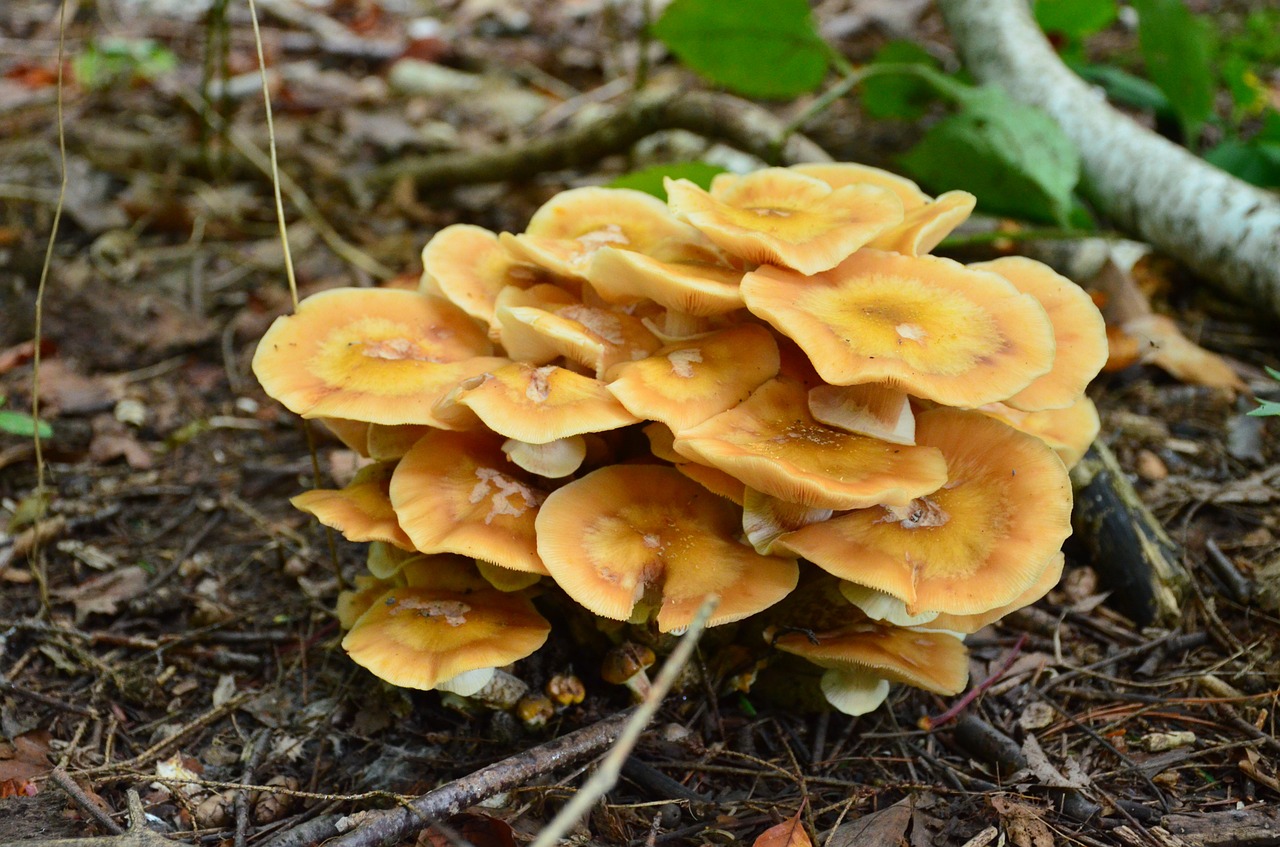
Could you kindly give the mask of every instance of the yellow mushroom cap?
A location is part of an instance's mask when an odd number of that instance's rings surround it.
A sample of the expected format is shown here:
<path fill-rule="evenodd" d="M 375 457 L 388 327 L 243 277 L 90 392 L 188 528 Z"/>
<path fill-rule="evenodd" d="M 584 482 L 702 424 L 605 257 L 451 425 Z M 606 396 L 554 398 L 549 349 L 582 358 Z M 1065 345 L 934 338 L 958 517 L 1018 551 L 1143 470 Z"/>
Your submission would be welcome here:
<path fill-rule="evenodd" d="M 921 626 L 925 628 L 964 634 L 972 634 L 999 620 L 1012 612 L 1030 605 L 1043 597 L 1059 583 L 1063 572 L 1065 563 L 1065 554 L 1060 553 L 1049 559 L 1034 583 L 1011 602 L 986 612 L 969 615 L 940 614 Z"/>
<path fill-rule="evenodd" d="M 467 315 L 448 301 L 405 290 L 340 288 L 322 292 L 303 300 L 295 314 L 278 317 L 258 344 L 252 367 L 267 393 L 303 417 L 333 417 L 384 424 L 431 424 L 431 406 L 451 385 L 475 372 L 476 363 L 492 365 L 491 346 L 484 331 Z"/>
<path fill-rule="evenodd" d="M 539 444 L 574 435 L 611 430 L 638 422 L 639 418 L 630 413 L 601 381 L 552 365 L 536 366 L 516 361 L 464 383 L 454 400 L 473 410 L 490 429 L 509 438 Z"/>
<path fill-rule="evenodd" d="M 893 191 L 866 183 L 834 189 L 820 180 L 782 168 L 769 168 L 739 177 L 714 196 L 687 180 L 665 179 L 669 205 L 723 250 L 752 262 L 778 264 L 808 275 L 831 268 L 877 235 L 902 221 L 902 203 Z"/>
<path fill-rule="evenodd" d="M 808 633 L 788 632 L 778 636 L 773 642 L 778 649 L 800 656 L 824 668 L 868 671 L 881 678 L 910 685 L 944 695 L 957 694 L 965 688 L 968 678 L 967 650 L 959 639 L 946 633 L 914 630 L 868 619 L 850 607 L 850 622 L 841 626 L 812 633 L 818 643 L 811 641 Z"/>
<path fill-rule="evenodd" d="M 1011 396 L 1051 368 L 1055 350 L 1051 323 L 1040 304 L 994 273 L 968 270 L 954 261 L 933 257 L 913 257 L 863 248 L 831 271 L 808 277 L 778 268 L 764 267 L 743 277 L 742 292 L 749 309 L 796 342 L 805 352 L 824 381 L 836 386 L 879 381 L 948 406 L 975 407 Z"/>
<path fill-rule="evenodd" d="M 524 596 L 503 593 L 491 588 L 461 591 L 438 588 L 405 586 L 391 589 L 375 600 L 342 641 L 342 645 L 354 661 L 390 683 L 402 687 L 428 690 L 465 672 L 507 665 L 531 654 L 544 644 L 551 627 Z"/>
<path fill-rule="evenodd" d="M 354 624 L 371 606 L 378 599 L 394 586 L 403 584 L 403 581 L 392 578 L 381 578 L 371 575 L 362 575 L 355 576 L 354 590 L 346 590 L 339 593 L 335 610 L 340 626 L 343 630 L 349 630 Z"/>
<path fill-rule="evenodd" d="M 534 486 L 529 475 L 510 464 L 501 450 L 502 437 L 488 432 L 449 432 L 436 430 L 427 434 L 402 457 L 391 478 L 390 498 L 401 525 L 415 548 L 424 553 L 455 553 L 487 561 L 513 570 L 546 574 L 536 550 L 534 517 L 545 494 Z"/>
<path fill-rule="evenodd" d="M 968 266 L 972 269 L 995 273 L 1006 279 L 1020 291 L 1036 298 L 1049 316 L 1056 342 L 1056 352 L 1052 369 L 1003 402 L 1012 407 L 1026 411 L 1066 408 L 1074 404 L 1107 361 L 1108 344 L 1104 319 L 1088 293 L 1068 279 L 1039 262 L 1021 256 L 1011 256 Z"/>
<path fill-rule="evenodd" d="M 413 545 L 399 524 L 389 497 L 389 487 L 393 466 L 385 463 L 376 463 L 360 469 L 350 483 L 342 489 L 315 489 L 295 496 L 289 501 L 293 506 L 316 517 L 322 524 L 338 530 L 349 540 L 357 542 L 378 541 L 390 543 L 403 549 L 412 549 Z"/>
<path fill-rule="evenodd" d="M 1033 412 L 1024 412 L 1002 403 L 994 403 L 980 407 L 978 411 L 991 416 L 1020 431 L 1039 439 L 1055 450 L 1068 469 L 1074 467 L 1081 459 L 1100 431 L 1101 422 L 1095 405 L 1087 396 L 1080 396 L 1071 406 L 1061 409 L 1051 409 Z"/>
<path fill-rule="evenodd" d="M 493 321 L 494 304 L 499 292 L 509 284 L 523 289 L 547 280 L 548 274 L 535 265 L 518 261 L 501 246 L 496 234 L 481 227 L 465 224 L 453 224 L 439 231 L 425 246 L 422 253 L 424 273 L 436 290 L 470 316 L 489 323 Z"/>
<path fill-rule="evenodd" d="M 648 617 L 656 611 L 657 625 L 663 633 L 688 626 L 708 593 L 722 598 L 708 625 L 727 623 L 756 613 L 778 601 L 795 587 L 799 572 L 794 559 L 760 555 L 736 540 L 740 530 L 740 510 L 669 468 L 655 465 L 613 465 L 595 471 L 556 490 L 545 501 L 536 520 L 538 550 L 553 578 L 569 596 L 593 613 L 614 620 L 628 620 L 636 611 Z"/>
<path fill-rule="evenodd" d="M 607 247 L 594 252 L 586 272 L 588 281 L 600 296 L 609 302 L 622 303 L 643 299 L 652 300 L 669 309 L 696 316 L 710 316 L 728 313 L 743 307 L 739 286 L 744 270 L 726 265 L 692 261 L 678 262 L 665 261 L 637 252 Z"/>
<path fill-rule="evenodd" d="M 750 487 L 785 501 L 818 508 L 855 509 L 881 503 L 902 504 L 935 490 L 947 480 L 947 467 L 941 453 L 935 448 L 893 444 L 822 425 L 810 415 L 804 386 L 790 380 L 774 379 L 761 386 L 745 402 L 692 428 L 676 433 L 674 448 L 679 453 L 732 474 Z"/>
<path fill-rule="evenodd" d="M 866 435 L 897 444 L 915 444 L 915 425 L 909 397 L 902 392 L 884 385 L 866 383 L 861 385 L 833 386 L 824 384 L 813 386 L 808 393 L 808 408 L 816 420 L 845 431 Z"/>
<path fill-rule="evenodd" d="M 930 196 L 921 190 L 915 182 L 905 177 L 871 166 L 855 163 L 830 162 L 826 163 L 804 163 L 791 166 L 789 170 L 821 180 L 835 189 L 847 186 L 869 184 L 888 189 L 898 196 L 906 212 L 925 205 L 931 201 Z M 718 195 L 718 189 L 728 188 L 727 183 L 722 188 L 719 182 L 722 175 L 718 175 L 712 185 L 711 194 Z"/>
<path fill-rule="evenodd" d="M 369 424 L 366 439 L 369 456 L 380 461 L 398 460 L 420 438 L 433 428 L 428 425 L 411 424 L 395 425 Z"/>
<path fill-rule="evenodd" d="M 905 216 L 903 222 L 881 234 L 868 243 L 867 247 L 913 256 L 926 255 L 946 238 L 951 232 L 968 218 L 976 206 L 976 197 L 968 192 L 957 190 L 944 193 L 925 205 L 908 211 Z"/>
<path fill-rule="evenodd" d="M 780 363 L 777 345 L 768 329 L 758 325 L 749 324 L 714 332 L 694 339 L 664 346 L 647 358 L 617 365 L 607 375 L 612 379 L 607 388 L 631 412 L 641 418 L 662 422 L 675 432 L 694 426 L 740 403 L 765 381 L 777 375 Z"/>
<path fill-rule="evenodd" d="M 356 421 L 339 418 L 324 417 L 318 419 L 333 435 L 347 447 L 364 457 L 369 457 L 368 442 L 368 432 L 370 424 L 364 421 Z"/>
<path fill-rule="evenodd" d="M 1033 584 L 1070 533 L 1071 485 L 1061 461 L 1045 444 L 976 412 L 939 408 L 917 416 L 917 443 L 940 449 L 949 471 L 945 486 L 905 507 L 878 506 L 850 512 L 781 536 L 775 548 L 799 555 L 838 577 L 882 591 L 904 601 L 908 615 L 931 611 L 953 614 L 976 614 L 1010 603 Z"/>

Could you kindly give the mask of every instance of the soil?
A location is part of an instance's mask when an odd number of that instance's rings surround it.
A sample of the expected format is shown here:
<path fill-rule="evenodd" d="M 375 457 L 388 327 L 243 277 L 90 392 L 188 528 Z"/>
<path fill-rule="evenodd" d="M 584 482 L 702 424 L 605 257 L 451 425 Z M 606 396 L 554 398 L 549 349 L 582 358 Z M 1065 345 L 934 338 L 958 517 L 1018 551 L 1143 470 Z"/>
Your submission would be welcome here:
<path fill-rule="evenodd" d="M 346 659 L 333 609 L 339 586 L 363 567 L 364 546 L 331 539 L 287 499 L 315 485 L 309 439 L 326 486 L 353 474 L 357 457 L 318 427 L 311 434 L 260 390 L 247 367 L 257 338 L 289 306 L 269 180 L 242 152 L 266 143 L 248 10 L 232 3 L 225 28 L 177 3 L 70 5 L 64 87 L 68 188 L 42 306 L 41 415 L 55 426 L 38 459 L 30 440 L 0 432 L 0 688 L 0 843 L 105 833 L 88 806 L 126 826 L 127 791 L 139 792 L 151 827 L 189 844 L 266 844 L 311 820 L 389 806 L 626 709 L 631 694 L 599 679 L 600 648 L 558 630 L 547 648 L 512 671 L 536 690 L 555 674 L 576 673 L 587 697 L 533 728 L 509 713 L 386 686 Z M 1280 695 L 1280 443 L 1276 419 L 1248 417 L 1249 395 L 1182 382 L 1137 363 L 1101 377 L 1089 391 L 1102 412 L 1103 436 L 1177 546 L 1193 578 L 1176 619 L 1138 623 L 1113 610 L 1101 585 L 1115 567 L 1069 547 L 1068 574 L 1046 599 L 971 638 L 972 680 L 992 683 L 959 719 L 920 729 L 952 704 L 918 690 L 896 688 L 887 706 L 861 718 L 799 709 L 769 687 L 714 695 L 725 676 L 711 640 L 689 669 L 694 680 L 667 699 L 618 785 L 573 832 L 577 844 L 740 844 L 795 815 L 826 845 L 1280 844 L 1277 708 Z M 321 12 L 306 4 L 262 3 L 281 166 L 309 195 L 315 214 L 285 197 L 300 294 L 340 285 L 416 284 L 421 245 L 438 228 L 459 221 L 518 232 L 538 204 L 562 188 L 626 169 L 622 156 L 599 163 L 597 172 L 553 173 L 520 185 L 476 186 L 420 197 L 410 182 L 374 191 L 364 177 L 397 156 L 530 138 L 587 111 L 634 60 L 639 13 L 629 4 L 475 1 L 420 4 L 340 0 Z M 30 409 L 38 279 L 58 197 L 56 3 L 20 0 L 0 7 L 0 384 L 8 410 Z M 1279 335 L 1243 308 L 1220 303 L 1177 268 L 1163 268 L 1149 297 L 1255 390 L 1275 390 L 1260 368 L 1280 364 Z M 421 838 L 419 843 L 525 844 L 572 793 L 578 774 L 571 769 L 543 774 Z M 843 106 L 811 128 L 836 156 L 886 161 L 915 135 L 914 127 L 870 123 Z M 106 47 L 109 37 L 162 44 L 178 62 L 171 74 L 95 80 L 75 58 Z M 885 40 L 888 24 L 853 3 L 819 6 L 851 55 L 866 56 Z M 444 64 L 458 75 L 394 84 L 389 59 L 407 55 Z M 207 61 L 229 80 L 208 107 L 233 130 L 201 129 L 201 77 Z M 50 767 L 63 767 L 83 790 L 78 802 L 53 783 Z M 942 38 L 934 12 L 919 11 L 910 24 L 926 38 Z M 676 136 L 667 148 L 700 150 L 700 141 Z"/>

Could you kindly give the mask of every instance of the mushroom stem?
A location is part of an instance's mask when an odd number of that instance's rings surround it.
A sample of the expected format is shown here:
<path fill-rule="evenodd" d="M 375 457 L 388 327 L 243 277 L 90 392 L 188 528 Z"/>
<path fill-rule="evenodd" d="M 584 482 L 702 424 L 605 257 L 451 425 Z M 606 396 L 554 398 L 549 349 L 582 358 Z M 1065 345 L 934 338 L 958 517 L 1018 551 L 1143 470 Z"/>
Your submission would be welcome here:
<path fill-rule="evenodd" d="M 663 330 L 665 335 L 672 338 L 687 338 L 704 331 L 705 327 L 705 321 L 696 315 L 671 309 L 667 309 L 664 318 Z"/>

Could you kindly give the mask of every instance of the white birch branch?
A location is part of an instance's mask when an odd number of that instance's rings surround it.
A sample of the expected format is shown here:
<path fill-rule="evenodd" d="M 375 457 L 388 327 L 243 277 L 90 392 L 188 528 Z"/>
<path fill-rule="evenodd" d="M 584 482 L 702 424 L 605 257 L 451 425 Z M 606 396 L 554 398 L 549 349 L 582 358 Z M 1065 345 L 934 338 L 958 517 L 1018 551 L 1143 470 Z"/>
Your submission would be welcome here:
<path fill-rule="evenodd" d="M 1032 19 L 1024 0 L 937 0 L 964 63 L 980 81 L 1001 86 L 1016 100 L 1042 108 L 1060 124 L 1082 155 L 1084 192 L 1116 224 L 1183 262 L 1236 298 L 1280 317 L 1280 202 L 1275 195 L 1236 179 L 1141 126 L 1109 106 L 1102 96 L 1064 66 Z"/>

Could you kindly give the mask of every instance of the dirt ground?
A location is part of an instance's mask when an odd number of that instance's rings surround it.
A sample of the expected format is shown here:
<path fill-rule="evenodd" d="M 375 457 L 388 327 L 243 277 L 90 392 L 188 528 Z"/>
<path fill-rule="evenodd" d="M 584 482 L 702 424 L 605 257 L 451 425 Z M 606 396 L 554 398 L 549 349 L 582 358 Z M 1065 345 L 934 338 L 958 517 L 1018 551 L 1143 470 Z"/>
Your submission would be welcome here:
<path fill-rule="evenodd" d="M 348 576 L 361 568 L 365 550 L 338 538 L 332 556 L 323 530 L 287 502 L 314 482 L 306 437 L 297 420 L 264 395 L 247 368 L 257 338 L 289 305 L 268 175 L 252 161 L 267 143 L 247 8 L 233 3 L 223 29 L 199 3 L 70 3 L 64 89 L 68 189 L 44 299 L 40 401 L 56 432 L 43 446 L 47 509 L 33 540 L 39 478 L 31 441 L 0 432 L 0 656 L 0 843 L 105 833 L 88 806 L 124 825 L 128 790 L 138 791 L 153 829 L 199 845 L 288 844 L 303 825 L 387 807 L 627 708 L 629 692 L 599 680 L 599 649 L 562 633 L 514 673 L 537 689 L 556 673 L 578 674 L 588 696 L 534 729 L 507 712 L 445 704 L 437 694 L 391 689 L 351 663 L 338 646 L 334 558 Z M 712 696 L 722 675 L 711 640 L 693 664 L 695 681 L 668 699 L 619 783 L 573 833 L 577 844 L 744 844 L 795 813 L 828 845 L 1280 845 L 1280 655 L 1280 444 L 1277 420 L 1245 417 L 1254 400 L 1136 365 L 1103 376 L 1092 386 L 1108 444 L 1174 542 L 1192 580 L 1176 618 L 1140 626 L 1108 604 L 1107 575 L 1118 566 L 1071 545 L 1065 580 L 1043 601 L 970 639 L 973 681 L 997 678 L 960 721 L 919 729 L 951 704 L 919 691 L 896 689 L 888 705 L 863 718 L 804 711 L 761 691 Z M 420 193 L 409 180 L 377 185 L 375 169 L 398 157 L 536 138 L 624 94 L 638 50 L 639 7 L 593 0 L 552 3 L 339 0 L 327 7 L 260 1 L 282 168 L 299 187 L 285 189 L 293 255 L 302 294 L 340 285 L 411 284 L 420 270 L 419 251 L 431 233 L 455 221 L 514 231 L 556 190 L 622 171 L 635 162 L 613 156 L 590 171 L 553 173 L 525 182 Z M 58 195 L 57 4 L 43 0 L 0 4 L 0 389 L 10 409 L 30 408 L 36 291 Z M 1178 269 L 1158 264 L 1151 299 L 1255 391 L 1273 390 L 1260 368 L 1280 365 L 1280 335 L 1242 306 L 1221 303 Z M 571 793 L 580 770 L 543 773 L 417 843 L 524 844 Z M 824 31 L 857 60 L 897 33 L 941 40 L 941 25 L 922 3 L 820 3 Z M 809 129 L 837 158 L 886 163 L 917 131 L 910 125 L 874 124 L 841 105 Z M 74 62 L 117 38 L 164 45 L 178 63 L 149 81 L 130 69 L 114 80 Z M 316 428 L 323 483 L 350 479 L 357 457 Z M 637 155 L 697 155 L 706 144 L 677 133 Z M 656 65 L 659 81 L 680 72 Z"/>

